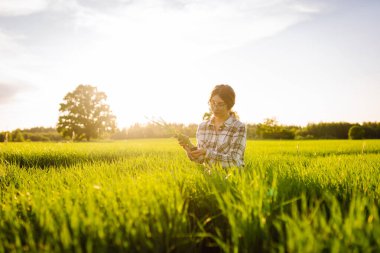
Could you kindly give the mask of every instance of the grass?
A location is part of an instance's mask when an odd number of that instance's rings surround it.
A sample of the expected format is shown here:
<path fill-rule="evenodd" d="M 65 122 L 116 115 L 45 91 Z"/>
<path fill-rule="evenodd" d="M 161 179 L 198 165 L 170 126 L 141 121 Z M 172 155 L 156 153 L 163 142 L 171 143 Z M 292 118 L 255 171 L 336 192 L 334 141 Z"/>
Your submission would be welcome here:
<path fill-rule="evenodd" d="M 380 175 L 380 141 L 248 141 L 245 160 L 246 164 L 245 170 L 232 169 L 225 171 L 217 167 L 210 174 L 199 165 L 190 162 L 174 139 L 161 140 L 137 140 L 122 142 L 84 143 L 14 143 L 0 144 L 0 252 L 294 252 L 380 252 L 380 223 L 379 219 Z"/>

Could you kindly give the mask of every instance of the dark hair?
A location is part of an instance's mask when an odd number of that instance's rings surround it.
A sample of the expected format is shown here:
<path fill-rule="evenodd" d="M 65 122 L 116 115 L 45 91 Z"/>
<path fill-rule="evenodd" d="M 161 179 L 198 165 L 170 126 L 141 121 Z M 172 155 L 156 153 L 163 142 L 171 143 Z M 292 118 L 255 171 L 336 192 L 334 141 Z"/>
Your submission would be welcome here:
<path fill-rule="evenodd" d="M 230 86 L 226 84 L 219 84 L 221 85 L 216 85 L 212 91 L 210 96 L 209 101 L 211 101 L 212 97 L 216 96 L 217 95 L 226 103 L 227 107 L 229 110 L 234 106 L 235 102 L 235 93 L 231 86 Z"/>
<path fill-rule="evenodd" d="M 210 103 L 213 96 L 217 95 L 226 103 L 228 110 L 231 110 L 235 103 L 235 93 L 232 87 L 226 84 L 218 84 L 220 85 L 216 85 L 212 91 L 209 100 Z M 238 114 L 234 111 L 231 111 L 230 114 L 231 115 L 237 119 L 239 119 L 239 118 Z"/>

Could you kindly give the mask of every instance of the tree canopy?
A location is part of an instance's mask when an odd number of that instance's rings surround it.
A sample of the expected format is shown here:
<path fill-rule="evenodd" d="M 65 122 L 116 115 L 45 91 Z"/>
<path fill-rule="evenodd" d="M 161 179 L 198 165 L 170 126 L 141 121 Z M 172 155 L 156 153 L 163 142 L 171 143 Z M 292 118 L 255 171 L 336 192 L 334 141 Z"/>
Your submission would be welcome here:
<path fill-rule="evenodd" d="M 353 139 L 355 140 L 359 139 L 363 139 L 365 134 L 365 131 L 363 127 L 358 125 L 355 125 L 350 128 L 348 133 L 349 139 Z"/>
<path fill-rule="evenodd" d="M 96 87 L 89 85 L 84 85 L 80 84 L 73 92 L 69 92 L 64 98 L 64 102 L 60 104 L 60 114 L 57 125 L 57 131 L 65 137 L 72 138 L 76 140 L 97 138 L 107 133 L 113 133 L 116 129 L 116 119 L 106 102 L 107 97 L 105 93 L 98 91 Z"/>

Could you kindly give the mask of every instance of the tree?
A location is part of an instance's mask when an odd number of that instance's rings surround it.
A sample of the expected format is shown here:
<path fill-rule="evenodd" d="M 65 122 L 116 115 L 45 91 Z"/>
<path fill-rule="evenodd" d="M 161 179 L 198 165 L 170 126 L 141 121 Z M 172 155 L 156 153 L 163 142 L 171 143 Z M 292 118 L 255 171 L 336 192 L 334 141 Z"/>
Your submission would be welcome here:
<path fill-rule="evenodd" d="M 89 85 L 79 85 L 73 92 L 69 92 L 64 98 L 65 102 L 60 104 L 60 114 L 57 126 L 57 131 L 65 137 L 68 137 L 77 140 L 87 139 L 88 141 L 92 138 L 97 138 L 106 133 L 113 133 L 116 129 L 116 118 L 112 113 L 109 106 L 105 102 L 107 97 L 105 93 L 98 91 L 96 87 Z"/>
<path fill-rule="evenodd" d="M 13 131 L 12 134 L 13 138 L 12 136 L 12 141 L 15 142 L 24 142 L 25 140 L 24 136 L 21 130 L 19 129 L 17 129 Z"/>
<path fill-rule="evenodd" d="M 358 139 L 363 139 L 365 132 L 364 128 L 358 125 L 354 125 L 356 126 L 352 126 L 349 130 L 349 134 L 348 132 L 349 139 L 357 140 Z"/>

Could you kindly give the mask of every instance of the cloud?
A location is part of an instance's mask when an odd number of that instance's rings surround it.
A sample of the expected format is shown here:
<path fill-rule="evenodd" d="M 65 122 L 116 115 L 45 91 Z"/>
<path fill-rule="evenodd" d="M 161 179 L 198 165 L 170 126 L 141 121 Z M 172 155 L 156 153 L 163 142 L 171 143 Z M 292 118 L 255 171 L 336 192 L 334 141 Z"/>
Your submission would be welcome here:
<path fill-rule="evenodd" d="M 2 6 L 8 5 L 8 14 L 21 15 L 44 10 L 44 12 L 34 15 L 9 18 L 8 26 L 0 25 L 0 67 L 7 70 L 8 76 L 12 78 L 22 76 L 26 81 L 39 76 L 43 80 L 47 72 L 53 69 L 58 73 L 64 69 L 80 76 L 95 76 L 104 69 L 114 68 L 114 72 L 121 72 L 129 69 L 138 76 L 146 69 L 157 70 L 158 75 L 164 67 L 175 72 L 178 68 L 185 69 L 193 63 L 218 52 L 247 44 L 276 34 L 323 11 L 323 5 L 309 0 L 206 0 L 111 0 L 107 1 L 95 0 L 38 0 L 22 1 L 0 0 Z M 20 3 L 25 4 L 22 9 Z M 6 11 L 1 10 L 0 15 Z M 13 27 L 11 22 L 16 22 Z"/>
<path fill-rule="evenodd" d="M 110 0 L 106 1 L 102 0 L 77 0 L 78 5 L 79 5 L 91 8 L 102 10 L 102 11 L 114 8 L 118 8 L 122 6 L 125 6 L 133 4 L 137 1 L 133 0 Z"/>
<path fill-rule="evenodd" d="M 237 46 L 273 35 L 309 18 L 322 10 L 324 1 L 276 0 L 209 0 L 205 1 L 197 0 L 92 0 L 1 0 L 0 5 L 0 16 L 25 15 L 44 10 L 53 18 L 41 19 L 40 24 L 54 23 L 57 31 L 68 32 L 68 26 L 73 32 L 80 31 L 87 31 L 99 35 L 103 45 L 108 43 L 112 44 L 120 42 L 127 46 L 134 47 L 142 44 L 156 51 L 161 49 L 170 48 L 179 51 L 189 50 L 201 52 L 215 52 Z M 38 24 L 34 20 L 31 24 Z M 49 33 L 54 36 L 51 30 Z"/>
<path fill-rule="evenodd" d="M 48 6 L 48 0 L 1 0 L 0 3 L 0 16 L 15 16 L 28 15 L 37 12 L 45 10 Z"/>
<path fill-rule="evenodd" d="M 93 71 L 113 67 L 115 72 L 121 72 L 128 68 L 138 76 L 146 69 L 157 70 L 158 75 L 164 67 L 175 72 L 178 68 L 185 69 L 195 62 L 201 61 L 205 58 L 219 52 L 244 45 L 274 35 L 323 11 L 323 5 L 309 0 L 206 0 L 111 0 L 107 1 L 95 0 L 49 0 L 43 1 L 31 0 L 41 4 L 30 5 L 29 11 L 46 11 L 34 15 L 11 18 L 9 22 L 15 22 L 15 27 L 10 23 L 5 27 L 0 25 L 0 55 L 3 59 L 0 66 L 7 69 L 8 76 L 13 77 L 22 76 L 28 80 L 36 75 L 45 76 L 44 72 L 55 68 L 57 73 L 63 69 L 82 76 L 94 76 L 103 71 Z"/>
<path fill-rule="evenodd" d="M 14 55 L 15 53 L 19 53 L 24 50 L 23 48 L 18 41 L 23 37 L 19 35 L 12 35 L 2 30 L 1 31 L 1 26 L 0 28 L 0 56 L 5 57 L 3 56 L 10 55 Z"/>
<path fill-rule="evenodd" d="M 30 86 L 27 84 L 19 82 L 8 82 L 0 81 L 0 105 L 2 105 L 11 102 L 20 94 L 30 89 Z"/>
<path fill-rule="evenodd" d="M 237 0 L 233 1 L 221 0 L 195 1 L 185 0 L 142 0 L 138 1 L 129 1 L 124 5 L 119 1 L 112 1 L 113 5 L 117 2 L 119 7 L 114 9 L 108 7 L 109 13 L 101 12 L 88 6 L 95 6 L 94 1 L 78 1 L 81 8 L 77 16 L 77 25 L 90 28 L 102 35 L 102 45 L 109 45 L 111 53 L 114 48 L 123 48 L 127 55 L 144 54 L 157 56 L 161 53 L 173 52 L 179 56 L 189 56 L 210 54 L 231 48 L 236 47 L 274 35 L 297 23 L 305 21 L 323 10 L 324 5 L 309 1 L 289 0 L 285 1 L 273 0 Z M 136 52 L 136 48 L 144 49 L 140 52 Z M 80 3 L 88 3 L 85 8 Z"/>

